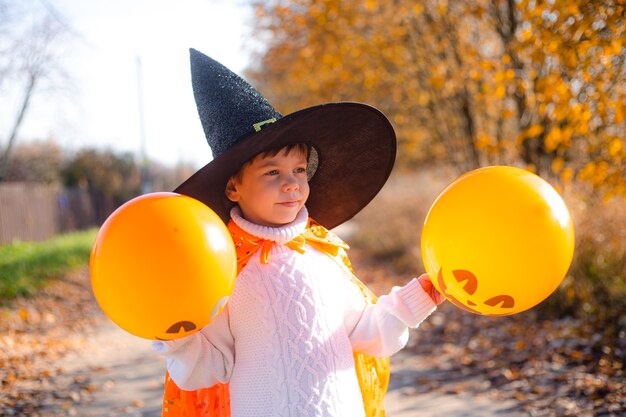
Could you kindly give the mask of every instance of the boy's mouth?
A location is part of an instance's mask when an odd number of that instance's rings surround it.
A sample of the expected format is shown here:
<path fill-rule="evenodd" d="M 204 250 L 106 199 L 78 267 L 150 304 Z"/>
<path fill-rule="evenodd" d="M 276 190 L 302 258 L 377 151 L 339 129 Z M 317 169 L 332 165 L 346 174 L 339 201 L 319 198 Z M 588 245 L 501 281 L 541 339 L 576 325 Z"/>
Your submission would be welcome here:
<path fill-rule="evenodd" d="M 297 200 L 295 201 L 289 201 L 277 203 L 277 204 L 282 206 L 291 208 L 294 207 L 298 207 L 296 206 L 300 203 Z"/>

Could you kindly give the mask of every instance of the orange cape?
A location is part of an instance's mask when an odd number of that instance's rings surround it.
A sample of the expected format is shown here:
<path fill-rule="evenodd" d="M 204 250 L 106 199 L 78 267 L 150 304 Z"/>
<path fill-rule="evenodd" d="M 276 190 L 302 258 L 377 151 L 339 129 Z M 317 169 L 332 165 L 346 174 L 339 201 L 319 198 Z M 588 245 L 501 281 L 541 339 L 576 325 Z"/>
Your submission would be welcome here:
<path fill-rule="evenodd" d="M 228 384 L 217 384 L 211 387 L 192 391 L 185 391 L 178 388 L 166 371 L 162 417 L 230 417 L 230 401 Z M 356 372 L 364 403 L 366 417 L 385 417 L 384 398 L 389 380 L 389 358 L 378 358 L 355 352 L 354 355 Z M 376 303 L 376 298 L 366 286 L 357 279 L 345 251 L 348 247 L 343 241 L 310 218 L 305 231 L 285 245 L 303 254 L 305 243 L 328 255 L 349 271 L 353 282 L 360 290 L 364 298 L 370 303 Z M 270 250 L 274 242 L 260 239 L 242 230 L 231 220 L 228 226 L 236 247 L 238 271 L 241 271 L 251 257 L 260 250 L 261 262 L 268 263 Z"/>

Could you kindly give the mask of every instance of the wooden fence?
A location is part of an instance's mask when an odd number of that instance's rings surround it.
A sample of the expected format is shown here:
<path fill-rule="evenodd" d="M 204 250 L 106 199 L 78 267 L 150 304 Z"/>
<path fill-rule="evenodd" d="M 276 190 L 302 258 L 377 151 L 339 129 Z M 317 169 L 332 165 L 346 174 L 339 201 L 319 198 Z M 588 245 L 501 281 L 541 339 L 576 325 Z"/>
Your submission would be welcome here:
<path fill-rule="evenodd" d="M 100 224 L 102 218 L 105 214 L 95 212 L 93 200 L 86 189 L 66 189 L 58 185 L 51 185 L 36 183 L 16 182 L 0 183 L 0 245 L 17 241 L 42 241 L 62 232 L 81 229 Z"/>

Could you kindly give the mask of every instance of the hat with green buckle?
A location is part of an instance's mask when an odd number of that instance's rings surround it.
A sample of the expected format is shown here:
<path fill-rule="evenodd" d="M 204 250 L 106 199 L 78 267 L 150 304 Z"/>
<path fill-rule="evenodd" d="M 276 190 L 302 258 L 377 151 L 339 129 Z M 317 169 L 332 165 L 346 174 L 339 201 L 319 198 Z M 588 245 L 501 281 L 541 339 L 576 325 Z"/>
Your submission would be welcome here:
<path fill-rule="evenodd" d="M 385 184 L 394 165 L 396 152 L 396 138 L 392 125 L 382 112 L 366 104 L 350 102 L 327 103 L 303 109 L 285 116 L 277 112 L 259 92 L 243 79 L 218 62 L 192 48 L 190 54 L 193 91 L 199 115 L 207 141 L 212 151 L 213 159 L 179 186 L 174 192 L 187 195 L 203 202 L 213 210 L 227 223 L 233 203 L 225 197 L 225 189 L 229 178 L 238 172 L 241 166 L 258 154 L 292 144 L 303 143 L 310 147 L 315 170 L 309 181 L 310 194 L 306 204 L 310 216 L 326 228 L 331 229 L 350 219 L 370 202 Z"/>

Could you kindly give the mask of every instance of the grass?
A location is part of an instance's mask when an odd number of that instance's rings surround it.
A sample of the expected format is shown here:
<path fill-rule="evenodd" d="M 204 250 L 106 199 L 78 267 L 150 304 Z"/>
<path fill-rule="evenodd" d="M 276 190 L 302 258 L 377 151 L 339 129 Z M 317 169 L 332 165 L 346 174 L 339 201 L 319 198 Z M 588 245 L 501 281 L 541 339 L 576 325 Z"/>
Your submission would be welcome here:
<path fill-rule="evenodd" d="M 19 296 L 29 296 L 34 294 L 51 279 L 82 266 L 88 264 L 90 251 L 96 235 L 97 229 L 65 234 L 54 237 L 44 242 L 21 242 L 0 246 L 0 305 Z"/>
<path fill-rule="evenodd" d="M 582 318 L 595 318 L 601 322 L 623 326 L 625 320 L 626 302 L 626 200 L 619 198 L 606 201 L 581 187 L 573 185 L 562 193 L 575 224 L 576 244 L 573 262 L 568 273 L 558 290 L 538 307 L 541 313 L 552 317 L 567 316 Z M 355 217 L 355 232 L 348 240 L 351 246 L 370 259 L 390 265 L 399 273 L 415 276 L 425 271 L 421 259 L 420 243 L 422 224 L 431 205 L 437 196 L 456 176 L 453 171 L 439 168 L 408 173 L 402 172 L 394 173 L 382 191 L 370 205 Z"/>

